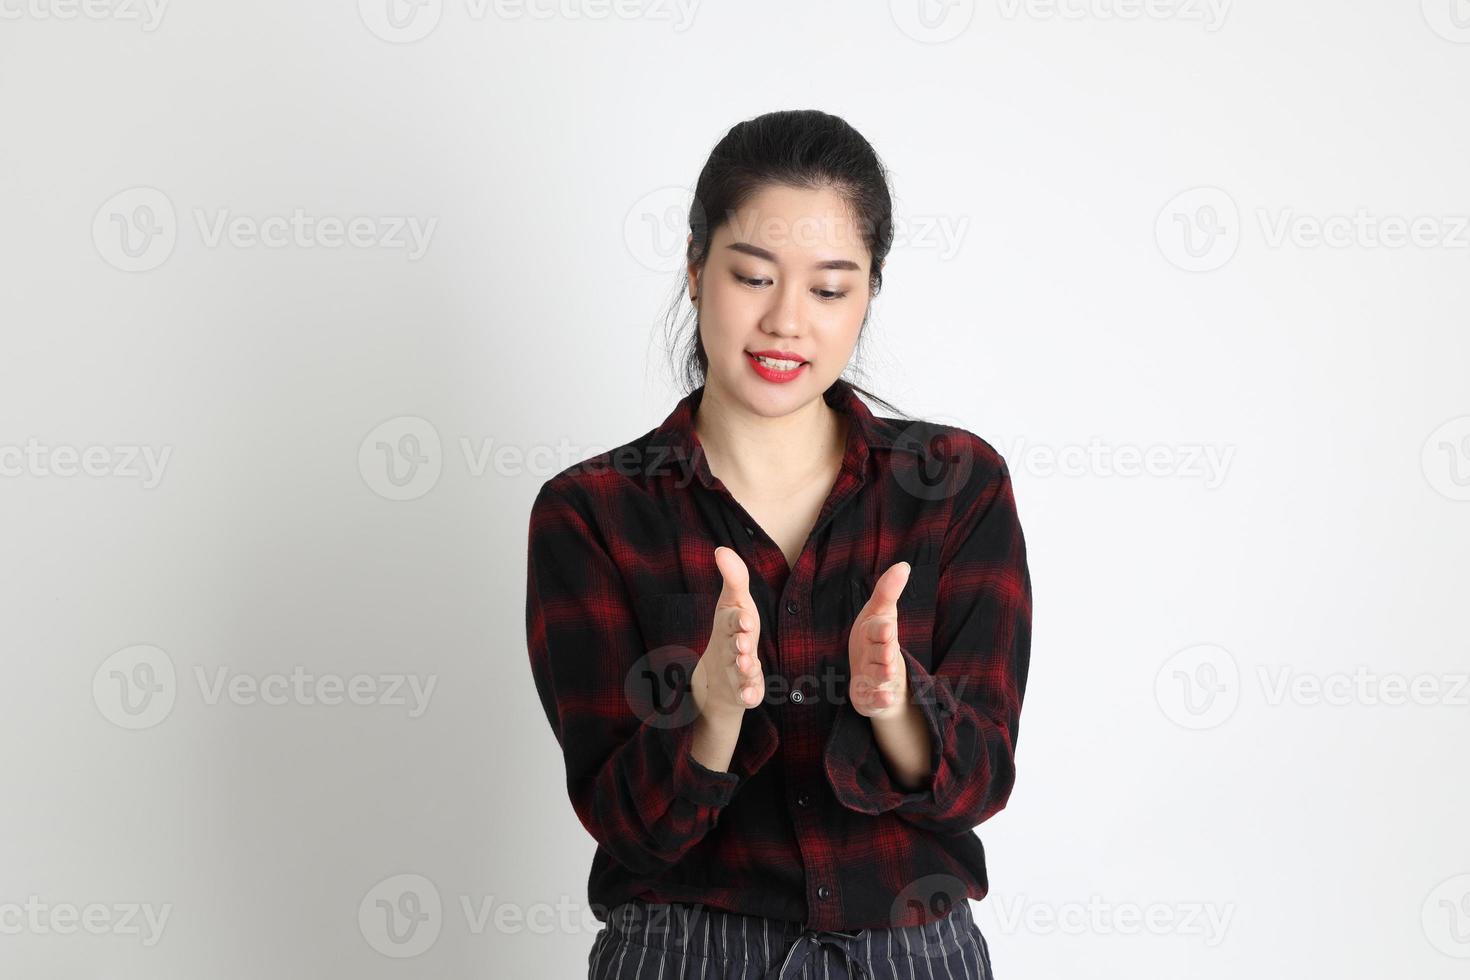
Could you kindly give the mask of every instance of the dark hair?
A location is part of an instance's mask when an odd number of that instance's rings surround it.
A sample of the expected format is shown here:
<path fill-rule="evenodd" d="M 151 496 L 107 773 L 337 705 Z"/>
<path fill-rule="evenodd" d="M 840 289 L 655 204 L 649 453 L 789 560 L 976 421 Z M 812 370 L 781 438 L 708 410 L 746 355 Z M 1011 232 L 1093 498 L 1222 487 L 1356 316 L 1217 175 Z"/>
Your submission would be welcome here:
<path fill-rule="evenodd" d="M 686 266 L 668 314 L 669 336 L 675 336 L 693 320 L 693 328 L 680 342 L 669 343 L 674 370 L 688 392 L 706 382 L 709 361 L 700 336 L 697 308 L 691 305 L 681 324 L 677 313 L 689 292 L 688 264 L 703 269 L 714 232 L 765 185 L 776 184 L 812 189 L 829 186 L 846 199 L 870 254 L 870 300 L 882 287 L 882 262 L 892 248 L 894 232 L 887 172 L 870 143 L 844 119 L 818 110 L 786 110 L 767 113 L 736 124 L 714 147 L 700 173 L 689 212 L 690 241 L 686 253 Z M 843 377 L 836 380 L 897 415 L 906 415 L 891 403 Z M 859 332 L 858 350 L 862 345 L 872 307 L 870 301 Z"/>

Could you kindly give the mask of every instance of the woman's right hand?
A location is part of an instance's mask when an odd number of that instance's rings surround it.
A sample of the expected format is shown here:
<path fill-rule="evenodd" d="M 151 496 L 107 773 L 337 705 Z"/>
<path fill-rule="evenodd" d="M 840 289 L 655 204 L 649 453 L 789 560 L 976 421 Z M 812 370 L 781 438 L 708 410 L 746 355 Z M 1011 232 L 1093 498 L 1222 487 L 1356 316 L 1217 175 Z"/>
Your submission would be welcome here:
<path fill-rule="evenodd" d="M 716 547 L 714 557 L 724 583 L 716 605 L 709 645 L 694 669 L 692 677 L 692 692 L 700 713 L 741 717 L 744 710 L 759 704 L 765 693 L 764 675 L 758 655 L 760 620 L 758 610 L 750 594 L 748 569 L 733 548 Z"/>

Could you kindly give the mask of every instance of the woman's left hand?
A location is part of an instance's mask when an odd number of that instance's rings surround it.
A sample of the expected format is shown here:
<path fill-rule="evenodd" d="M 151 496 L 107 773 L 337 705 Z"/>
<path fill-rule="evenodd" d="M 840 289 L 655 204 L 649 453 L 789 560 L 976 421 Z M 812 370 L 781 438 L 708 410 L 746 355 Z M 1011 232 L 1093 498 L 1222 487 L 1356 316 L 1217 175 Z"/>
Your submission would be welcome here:
<path fill-rule="evenodd" d="M 899 647 L 897 601 L 907 582 L 911 566 L 905 561 L 889 567 L 877 581 L 872 594 L 857 615 L 849 636 L 850 681 L 848 694 L 857 712 L 874 720 L 896 716 L 904 710 L 908 696 L 906 668 Z"/>

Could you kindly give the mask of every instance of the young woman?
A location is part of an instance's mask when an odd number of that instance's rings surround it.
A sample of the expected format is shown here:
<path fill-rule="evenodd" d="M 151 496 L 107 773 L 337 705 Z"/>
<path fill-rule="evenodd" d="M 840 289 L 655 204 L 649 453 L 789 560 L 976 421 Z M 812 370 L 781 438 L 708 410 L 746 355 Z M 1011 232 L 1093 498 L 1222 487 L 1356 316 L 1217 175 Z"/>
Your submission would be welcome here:
<path fill-rule="evenodd" d="M 843 375 L 867 321 L 893 235 L 886 173 L 869 142 L 841 119 L 815 110 L 770 113 L 735 126 L 714 149 L 699 178 L 691 214 L 686 285 L 695 316 L 686 365 L 690 390 L 656 429 L 548 479 L 534 501 L 529 530 L 527 629 L 531 666 L 541 702 L 565 757 L 568 794 L 578 817 L 598 844 L 587 887 L 601 929 L 589 955 L 589 978 L 991 978 L 989 951 L 968 905 L 989 890 L 983 848 L 973 829 L 1007 803 L 1030 649 L 1031 583 L 1007 465 L 989 443 L 963 428 L 872 414 Z"/>

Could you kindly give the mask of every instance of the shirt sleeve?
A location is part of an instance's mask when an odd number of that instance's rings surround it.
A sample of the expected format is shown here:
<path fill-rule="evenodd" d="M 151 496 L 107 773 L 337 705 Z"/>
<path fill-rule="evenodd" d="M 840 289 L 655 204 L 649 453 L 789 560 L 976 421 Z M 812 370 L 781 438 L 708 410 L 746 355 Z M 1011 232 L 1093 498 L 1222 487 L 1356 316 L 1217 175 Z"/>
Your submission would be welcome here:
<path fill-rule="evenodd" d="M 665 703 L 689 699 L 684 711 L 639 713 L 626 685 L 631 672 L 645 669 L 647 652 L 629 591 L 587 506 L 574 504 L 572 498 L 585 499 L 575 488 L 564 494 L 547 481 L 533 504 L 529 525 L 526 621 L 531 671 L 542 705 L 564 757 L 567 792 L 578 818 L 599 844 L 633 873 L 653 875 L 676 863 L 710 831 L 744 779 L 758 771 L 778 747 L 777 727 L 764 711 L 747 709 L 729 771 L 710 770 L 692 757 L 694 707 L 688 681 L 702 651 L 690 651 L 682 670 L 660 670 L 657 676 L 679 688 L 662 694 Z"/>
<path fill-rule="evenodd" d="M 939 834 L 967 833 L 1005 806 L 1015 780 L 1014 751 L 1029 663 L 1031 619 L 1031 587 L 1025 544 L 1016 509 L 1008 467 L 997 453 L 994 466 L 982 468 L 978 451 L 972 477 L 960 492 L 941 553 L 931 674 L 909 651 L 901 647 L 911 700 L 921 709 L 931 739 L 930 776 L 925 787 L 908 792 L 894 782 L 875 740 L 870 720 L 844 700 L 823 754 L 827 777 L 840 803 L 854 811 L 874 815 L 890 811 L 910 824 Z"/>

